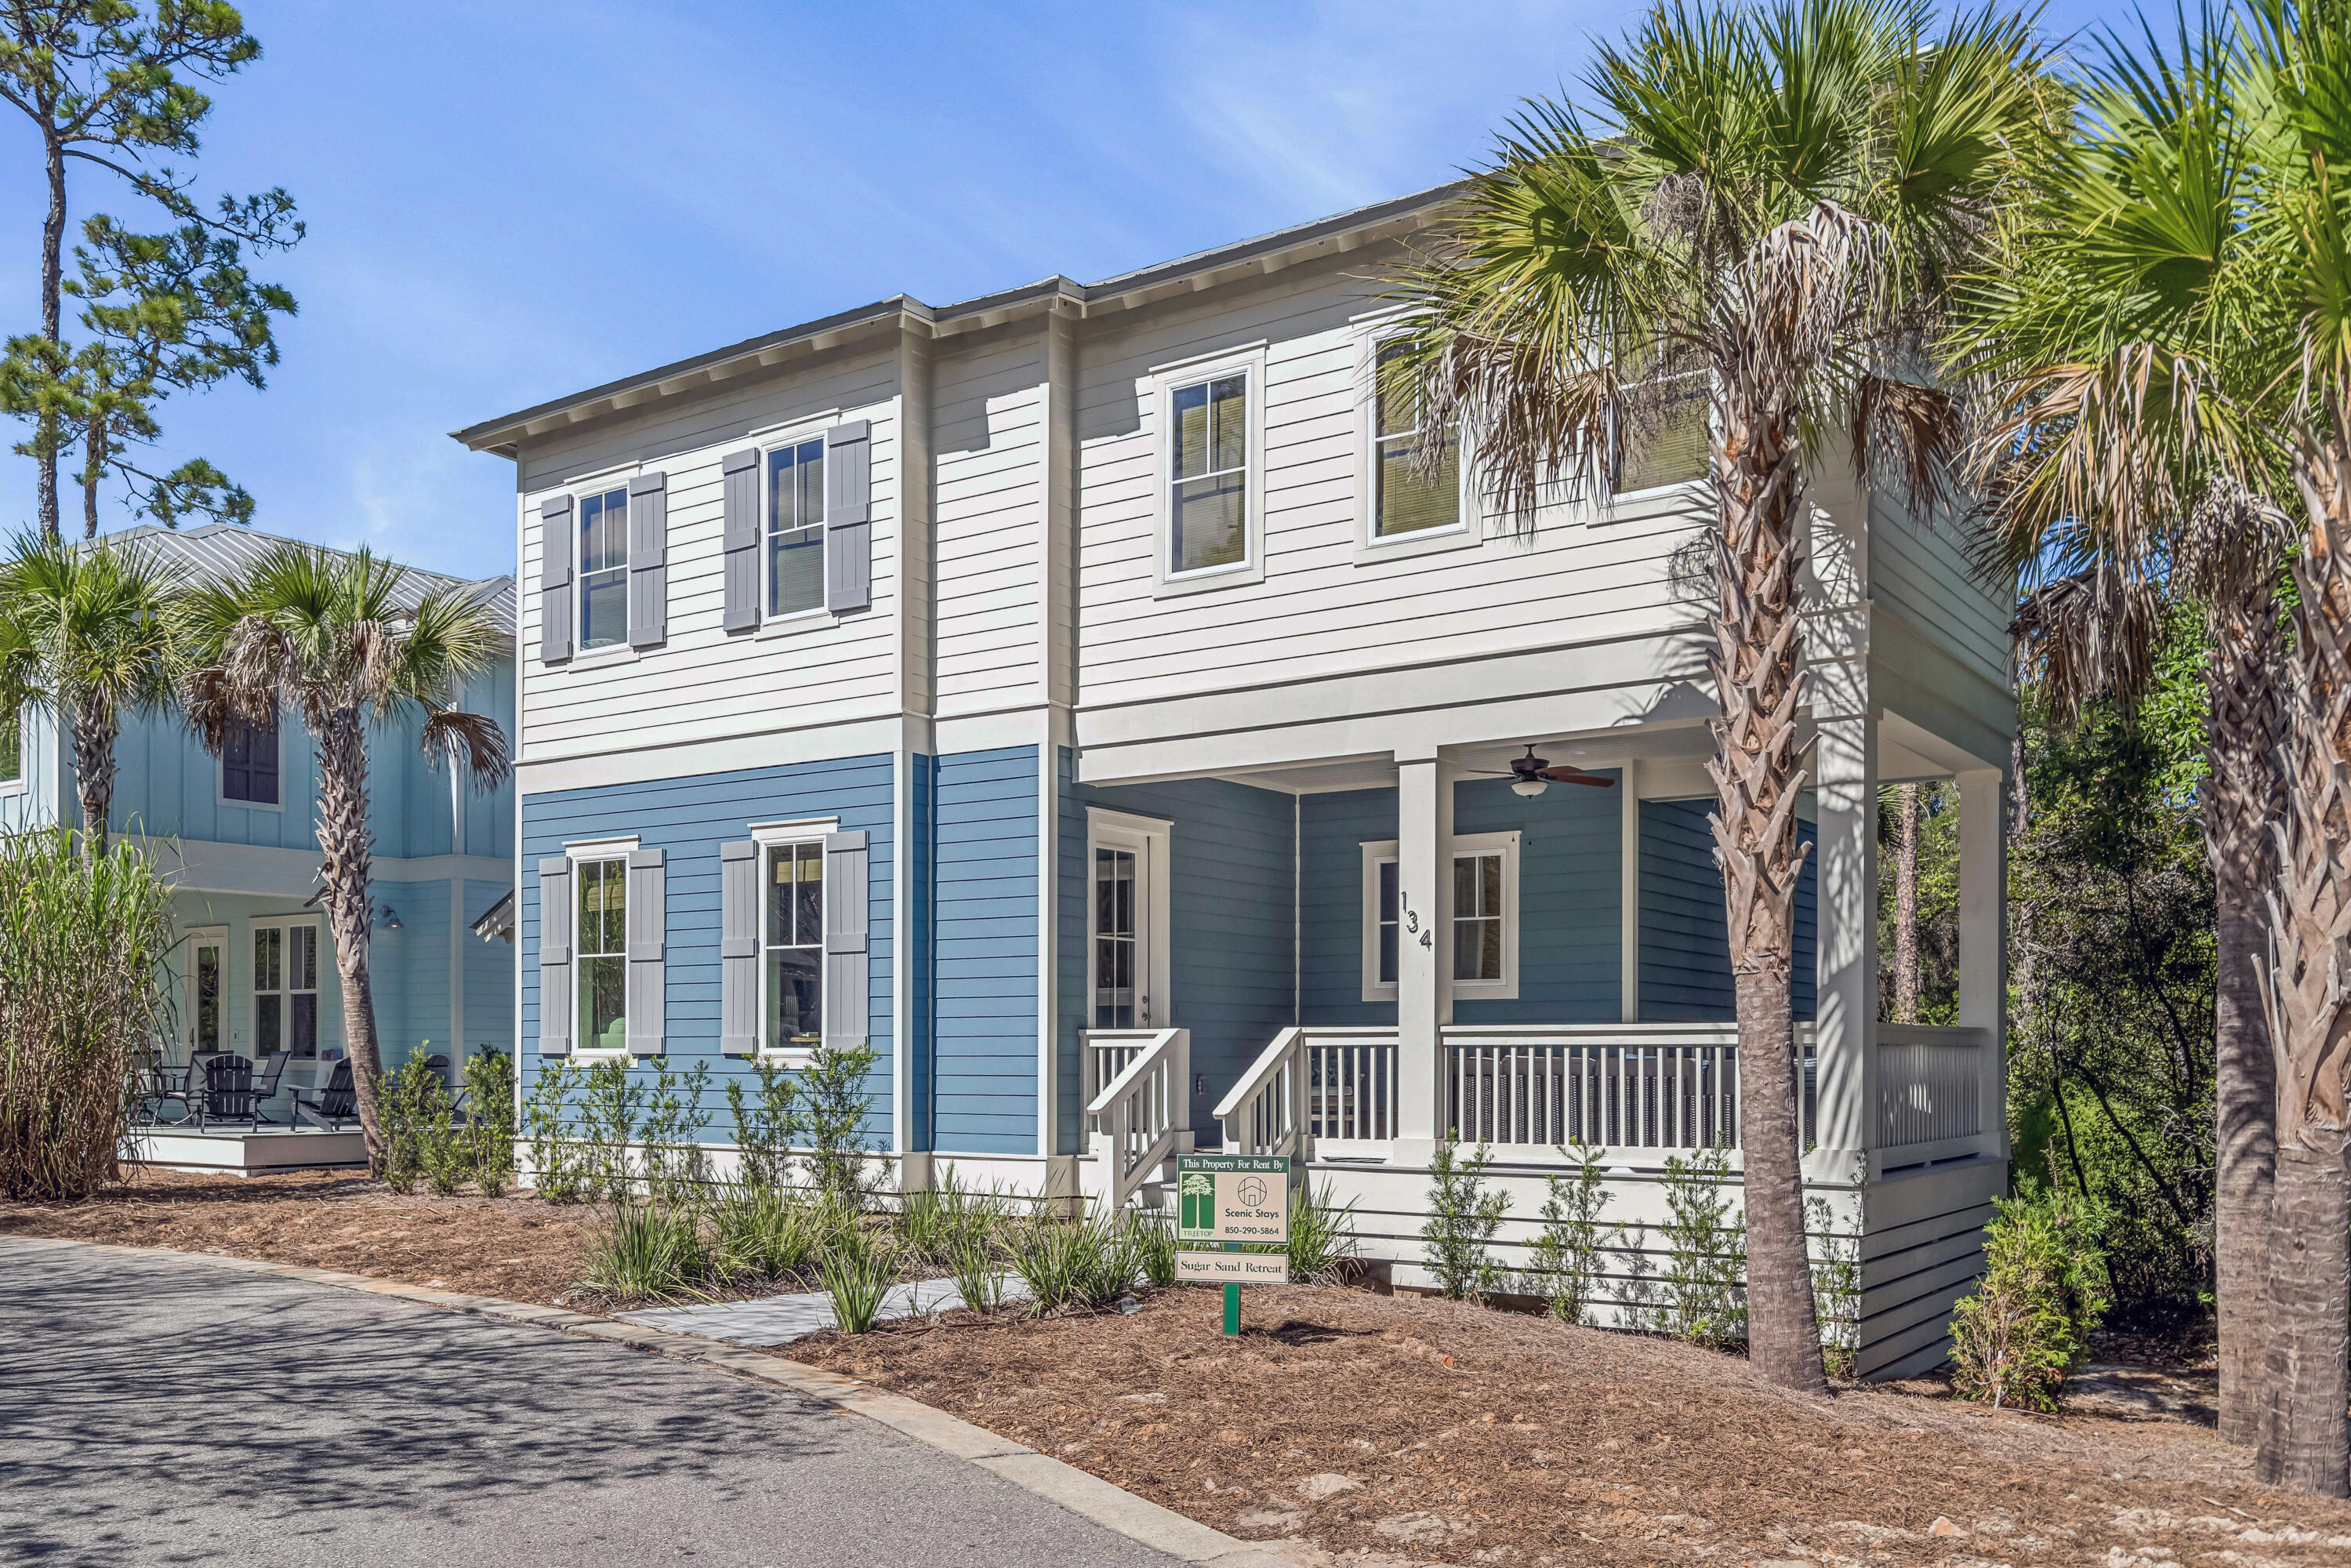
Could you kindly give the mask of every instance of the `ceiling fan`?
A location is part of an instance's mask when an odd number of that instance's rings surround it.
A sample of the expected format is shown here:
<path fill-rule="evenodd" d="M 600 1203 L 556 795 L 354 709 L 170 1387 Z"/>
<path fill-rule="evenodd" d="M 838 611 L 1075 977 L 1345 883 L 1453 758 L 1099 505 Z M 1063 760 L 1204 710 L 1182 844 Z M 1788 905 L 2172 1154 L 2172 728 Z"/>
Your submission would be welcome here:
<path fill-rule="evenodd" d="M 1512 792 L 1523 797 L 1532 798 L 1542 794 L 1550 782 L 1555 781 L 1605 789 L 1614 787 L 1614 780 L 1586 772 L 1572 765 L 1552 766 L 1546 758 L 1536 756 L 1533 745 L 1529 743 L 1524 756 L 1510 760 L 1508 771 L 1487 769 L 1469 769 L 1466 771 L 1510 777 Z"/>

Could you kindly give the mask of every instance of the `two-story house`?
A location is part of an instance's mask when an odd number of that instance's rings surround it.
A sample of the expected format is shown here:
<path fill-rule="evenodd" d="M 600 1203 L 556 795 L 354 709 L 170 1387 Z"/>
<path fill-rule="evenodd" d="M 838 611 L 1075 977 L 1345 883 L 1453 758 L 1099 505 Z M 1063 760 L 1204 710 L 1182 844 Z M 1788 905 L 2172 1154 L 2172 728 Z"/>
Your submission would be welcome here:
<path fill-rule="evenodd" d="M 257 1062 L 281 1048 L 292 1055 L 271 1117 L 287 1120 L 287 1086 L 312 1084 L 344 1048 L 340 988 L 321 900 L 315 746 L 295 714 L 270 728 L 235 726 L 219 758 L 208 754 L 176 711 L 125 718 L 118 742 L 110 832 L 141 841 L 172 885 L 177 940 L 172 957 L 171 1055 L 227 1051 Z M 486 1045 L 510 1052 L 514 1037 L 512 947 L 476 936 L 470 926 L 513 890 L 514 795 L 511 782 L 486 793 L 426 762 L 413 722 L 373 727 L 369 736 L 375 926 L 370 945 L 373 1002 L 386 1067 L 395 1067 L 423 1047 L 455 1061 Z M 10 777 L 0 784 L 0 827 L 80 822 L 69 754 L 48 718 L 30 710 L 20 717 L 17 744 L 0 752 Z M 280 539 L 225 523 L 180 532 L 145 527 L 110 536 L 116 545 L 159 553 L 197 583 L 220 580 L 250 565 Z M 195 1141 L 152 1136 L 139 1152 L 154 1162 L 246 1169 L 324 1159 L 320 1141 L 273 1138 Z M 470 684 L 460 705 L 513 727 L 514 670 L 509 657 Z M 505 625 L 514 621 L 511 579 L 473 584 L 412 568 L 402 589 L 409 605 L 436 588 L 462 586 L 484 596 Z"/>
<path fill-rule="evenodd" d="M 515 464 L 521 586 L 519 989 L 524 1060 L 665 1054 L 733 1074 L 833 1041 L 875 1047 L 871 1135 L 910 1188 L 940 1176 L 1117 1205 L 1150 1192 L 1169 1153 L 1196 1144 L 1294 1154 L 1353 1214 L 1364 1253 L 1416 1284 L 1430 1154 L 1444 1137 L 1490 1144 L 1512 1204 L 1505 1260 L 1519 1260 L 1563 1143 L 1605 1146 L 1615 1219 L 1656 1221 L 1666 1157 L 1736 1138 L 1738 1065 L 1719 878 L 1708 845 L 1703 402 L 1630 450 L 1613 498 L 1548 507 L 1530 530 L 1489 509 L 1458 448 L 1435 481 L 1411 457 L 1436 432 L 1374 396 L 1372 371 L 1393 318 L 1374 279 L 1454 193 L 1449 186 L 1088 285 L 1061 277 L 940 308 L 899 296 L 584 390 L 455 433 Z M 1970 580 L 1958 542 L 1830 463 L 1815 473 L 1807 633 L 1808 873 L 1797 997 L 1808 1047 L 1808 1176 L 1865 1252 L 1860 1366 L 1888 1375 L 1940 1360 L 1949 1303 L 1977 1270 L 1977 1231 L 2007 1176 L 2001 1085 L 1999 788 L 2012 727 L 2001 605 Z M 1877 1022 L 1876 793 L 1880 781 L 1957 776 L 1967 804 L 1960 1028 L 1902 1029 Z M 1529 751 L 1570 778 L 1520 776 Z"/>

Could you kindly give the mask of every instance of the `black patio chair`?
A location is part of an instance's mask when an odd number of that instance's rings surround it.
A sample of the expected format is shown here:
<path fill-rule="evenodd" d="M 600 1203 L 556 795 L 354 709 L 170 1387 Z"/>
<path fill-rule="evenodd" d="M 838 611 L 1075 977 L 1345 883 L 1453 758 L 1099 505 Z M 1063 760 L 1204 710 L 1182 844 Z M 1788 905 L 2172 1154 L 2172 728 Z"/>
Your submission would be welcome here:
<path fill-rule="evenodd" d="M 327 1131 L 341 1131 L 346 1124 L 356 1121 L 356 1102 L 350 1061 L 347 1056 L 336 1061 L 324 1086 L 313 1089 L 294 1088 L 291 1092 L 294 1099 L 293 1124 L 298 1126 L 306 1120 Z"/>
<path fill-rule="evenodd" d="M 174 1122 L 188 1120 L 195 1115 L 194 1094 L 191 1088 L 191 1078 L 196 1064 L 193 1061 L 175 1065 L 169 1063 L 159 1053 L 149 1058 L 141 1067 L 140 1102 L 142 1119 L 150 1124 L 163 1125 L 160 1112 L 166 1103 L 176 1103 L 183 1107 L 183 1115 Z"/>
<path fill-rule="evenodd" d="M 465 1119 L 465 1091 L 447 1055 L 435 1052 L 423 1059 L 426 1068 L 439 1079 L 448 1101 L 453 1120 L 462 1123 Z"/>
<path fill-rule="evenodd" d="M 200 1129 L 214 1122 L 245 1122 L 258 1125 L 253 1082 L 253 1063 L 246 1058 L 232 1053 L 220 1053 L 203 1059 L 204 1084 L 196 1113 Z"/>
<path fill-rule="evenodd" d="M 252 1084 L 253 1102 L 252 1115 L 256 1125 L 275 1124 L 265 1113 L 265 1107 L 278 1092 L 282 1074 L 292 1053 L 288 1051 L 280 1051 L 270 1053 Z M 290 1112 L 286 1124 L 291 1125 Z"/>

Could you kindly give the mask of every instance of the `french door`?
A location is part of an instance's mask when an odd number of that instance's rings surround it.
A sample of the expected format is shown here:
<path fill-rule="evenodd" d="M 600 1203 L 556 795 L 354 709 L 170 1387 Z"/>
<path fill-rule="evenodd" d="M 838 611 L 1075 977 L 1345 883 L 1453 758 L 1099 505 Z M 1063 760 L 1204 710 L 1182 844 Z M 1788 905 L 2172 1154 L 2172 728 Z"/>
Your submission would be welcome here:
<path fill-rule="evenodd" d="M 211 926 L 189 932 L 186 968 L 183 978 L 182 1036 L 193 1056 L 223 1051 L 225 1038 L 226 928 Z"/>
<path fill-rule="evenodd" d="M 1165 933 L 1155 927 L 1165 920 L 1165 893 L 1157 883 L 1165 874 L 1165 831 L 1132 831 L 1102 821 L 1099 812 L 1091 832 L 1089 945 L 1090 1029 L 1105 1030 L 1163 1028 L 1167 1024 Z"/>

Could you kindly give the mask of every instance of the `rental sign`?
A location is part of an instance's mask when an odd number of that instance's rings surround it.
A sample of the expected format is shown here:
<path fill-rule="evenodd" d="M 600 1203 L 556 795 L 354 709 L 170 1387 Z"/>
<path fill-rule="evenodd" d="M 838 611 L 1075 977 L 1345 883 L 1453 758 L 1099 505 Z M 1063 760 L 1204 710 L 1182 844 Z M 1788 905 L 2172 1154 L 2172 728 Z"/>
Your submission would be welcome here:
<path fill-rule="evenodd" d="M 1187 1249 L 1208 1243 L 1217 1250 L 1183 1249 L 1176 1256 L 1178 1280 L 1226 1285 L 1225 1333 L 1238 1333 L 1239 1286 L 1245 1283 L 1283 1283 L 1287 1279 L 1290 1161 L 1287 1156 L 1186 1155 L 1178 1155 L 1178 1244 Z M 1250 1252 L 1240 1249 L 1247 1243 L 1279 1246 L 1283 1251 Z"/>

